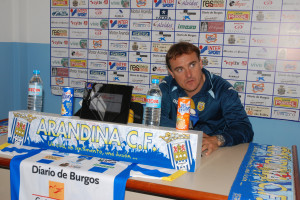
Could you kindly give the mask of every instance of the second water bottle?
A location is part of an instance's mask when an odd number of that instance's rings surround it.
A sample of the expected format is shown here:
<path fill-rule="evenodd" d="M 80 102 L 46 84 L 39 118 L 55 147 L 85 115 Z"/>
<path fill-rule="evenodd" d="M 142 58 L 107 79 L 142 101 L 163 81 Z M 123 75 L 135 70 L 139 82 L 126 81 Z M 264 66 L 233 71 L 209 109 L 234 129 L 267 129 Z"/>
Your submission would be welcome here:
<path fill-rule="evenodd" d="M 27 105 L 28 110 L 32 110 L 41 112 L 42 111 L 43 97 L 43 84 L 42 80 L 40 76 L 40 71 L 38 70 L 33 70 L 33 75 L 29 82 L 28 92 Z"/>
<path fill-rule="evenodd" d="M 152 79 L 152 85 L 150 88 L 147 93 L 147 97 L 146 102 L 144 114 L 144 124 L 146 125 L 155 126 L 159 126 L 160 122 L 161 110 L 161 104 L 162 94 L 160 89 L 158 85 L 159 84 L 159 80 L 157 79 Z"/>

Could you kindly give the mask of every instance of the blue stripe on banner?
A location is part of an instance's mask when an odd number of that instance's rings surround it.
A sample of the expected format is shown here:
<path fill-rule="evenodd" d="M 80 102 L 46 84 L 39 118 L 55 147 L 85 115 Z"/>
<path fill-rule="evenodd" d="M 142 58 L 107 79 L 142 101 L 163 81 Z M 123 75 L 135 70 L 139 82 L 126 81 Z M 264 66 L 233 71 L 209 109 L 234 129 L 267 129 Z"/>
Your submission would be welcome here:
<path fill-rule="evenodd" d="M 95 166 L 91 168 L 87 171 L 94 171 L 92 172 L 102 173 L 106 171 L 107 169 L 108 171 L 108 168 L 98 167 L 99 166 Z"/>
<path fill-rule="evenodd" d="M 90 160 L 94 157 L 90 156 L 86 156 L 80 155 L 82 156 L 78 156 L 78 158 L 82 158 L 88 160 Z"/>
<path fill-rule="evenodd" d="M 51 160 L 45 159 L 42 159 L 37 161 L 39 163 L 49 164 L 55 161 Z"/>
<path fill-rule="evenodd" d="M 175 169 L 175 165 L 173 155 L 172 147 L 170 143 L 168 144 L 167 145 L 168 151 L 170 160 L 171 160 L 172 165 Z"/>
<path fill-rule="evenodd" d="M 24 135 L 23 144 L 26 142 L 26 139 L 30 140 L 28 139 L 30 138 L 26 136 L 28 135 L 30 129 L 30 125 L 31 124 L 27 123 L 26 130 Z M 27 141 L 29 142 L 31 141 Z"/>
<path fill-rule="evenodd" d="M 187 149 L 188 154 L 189 166 L 193 165 L 192 164 L 192 161 L 193 157 L 192 156 L 192 152 L 191 147 L 189 139 L 188 141 L 185 141 Z"/>
<path fill-rule="evenodd" d="M 10 174 L 11 192 L 11 200 L 17 200 L 19 199 L 20 183 L 20 163 L 25 159 L 35 155 L 44 150 L 42 149 L 37 149 L 33 150 L 27 154 L 23 155 L 18 155 L 13 157 L 10 163 Z"/>
<path fill-rule="evenodd" d="M 16 122 L 16 118 L 14 118 L 11 129 L 14 130 L 14 129 Z"/>
<path fill-rule="evenodd" d="M 139 166 L 136 166 L 131 170 L 136 171 L 143 173 L 143 174 L 155 177 L 160 177 L 158 178 L 170 176 L 171 174 L 163 172 L 160 171 L 156 169 L 154 170 L 143 168 Z"/>
<path fill-rule="evenodd" d="M 16 118 L 14 118 L 12 125 L 12 129 L 11 127 L 12 133 L 15 133 L 15 129 L 16 123 Z M 11 143 L 13 143 L 15 135 L 16 134 L 14 134 L 12 138 L 11 139 Z"/>
<path fill-rule="evenodd" d="M 65 157 L 65 156 L 53 153 L 52 155 L 54 156 L 61 157 Z"/>
<path fill-rule="evenodd" d="M 229 192 L 228 200 L 230 199 L 234 200 L 235 199 L 233 194 L 236 190 L 235 188 L 237 187 L 239 190 L 239 186 L 234 183 L 240 183 L 240 180 L 242 180 L 241 173 L 242 175 L 245 171 L 247 167 L 250 157 L 252 154 L 254 147 L 256 143 L 249 143 L 248 149 L 240 166 L 240 168 L 234 181 L 232 186 L 231 187 L 230 194 Z"/>
<path fill-rule="evenodd" d="M 128 167 L 115 177 L 114 184 L 114 190 L 113 199 L 116 200 L 124 200 L 125 198 L 125 191 L 127 179 L 129 178 L 130 172 L 134 166 L 135 167 L 137 165 L 136 163 L 132 163 L 132 164 L 128 166 Z"/>
<path fill-rule="evenodd" d="M 113 166 L 115 165 L 115 163 L 101 162 L 99 163 L 101 164 Z"/>
<path fill-rule="evenodd" d="M 33 150 L 34 149 L 20 149 L 16 147 L 9 147 L 9 146 L 4 148 L 0 151 L 5 152 L 10 152 L 23 153 L 27 153 Z"/>

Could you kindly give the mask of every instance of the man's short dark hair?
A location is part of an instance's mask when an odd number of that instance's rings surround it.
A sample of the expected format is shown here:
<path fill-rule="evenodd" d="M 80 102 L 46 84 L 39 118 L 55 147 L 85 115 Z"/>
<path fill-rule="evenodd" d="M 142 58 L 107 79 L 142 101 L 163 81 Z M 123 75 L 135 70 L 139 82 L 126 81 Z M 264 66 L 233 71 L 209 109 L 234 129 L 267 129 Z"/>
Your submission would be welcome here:
<path fill-rule="evenodd" d="M 179 56 L 183 55 L 184 54 L 190 54 L 194 52 L 195 52 L 198 57 L 199 61 L 200 59 L 200 52 L 199 48 L 192 44 L 187 42 L 178 42 L 180 43 L 173 44 L 168 51 L 166 55 L 166 62 L 167 66 L 171 71 L 170 61 L 171 59 L 175 59 Z"/>

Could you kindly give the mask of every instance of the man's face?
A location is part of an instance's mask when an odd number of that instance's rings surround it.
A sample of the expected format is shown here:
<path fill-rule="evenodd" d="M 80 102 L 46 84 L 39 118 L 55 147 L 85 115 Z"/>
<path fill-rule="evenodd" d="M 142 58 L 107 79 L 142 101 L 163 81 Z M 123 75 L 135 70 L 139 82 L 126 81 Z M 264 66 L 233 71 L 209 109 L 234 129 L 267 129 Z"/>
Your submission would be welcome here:
<path fill-rule="evenodd" d="M 194 52 L 190 54 L 184 54 L 175 58 L 176 59 L 171 59 L 170 62 L 171 70 L 168 69 L 169 72 L 179 85 L 179 86 L 185 90 L 189 97 L 191 97 L 200 91 L 202 87 L 205 80 L 205 76 L 202 71 L 203 66 L 201 60 L 199 60 L 195 52 Z"/>

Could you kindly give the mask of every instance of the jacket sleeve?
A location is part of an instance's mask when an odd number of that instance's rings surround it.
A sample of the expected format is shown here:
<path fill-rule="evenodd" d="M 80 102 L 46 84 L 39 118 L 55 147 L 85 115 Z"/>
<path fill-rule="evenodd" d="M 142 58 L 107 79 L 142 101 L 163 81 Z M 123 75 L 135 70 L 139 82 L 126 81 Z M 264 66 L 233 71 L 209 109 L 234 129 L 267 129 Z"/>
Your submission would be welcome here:
<path fill-rule="evenodd" d="M 162 82 L 159 86 L 161 90 L 162 94 L 161 111 L 161 113 L 160 126 L 169 127 L 175 128 L 176 126 L 176 121 L 170 119 L 171 108 L 172 102 L 171 95 L 170 97 L 168 86 L 167 84 Z"/>
<path fill-rule="evenodd" d="M 232 87 L 225 91 L 224 94 L 221 99 L 221 104 L 222 114 L 225 120 L 226 125 L 224 129 L 219 133 L 214 133 L 214 135 L 220 134 L 224 136 L 225 140 L 225 142 L 224 146 L 229 146 L 236 145 L 242 143 L 247 143 L 252 141 L 254 133 L 252 127 L 252 126 L 241 102 L 238 96 L 238 94 Z"/>

